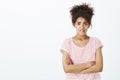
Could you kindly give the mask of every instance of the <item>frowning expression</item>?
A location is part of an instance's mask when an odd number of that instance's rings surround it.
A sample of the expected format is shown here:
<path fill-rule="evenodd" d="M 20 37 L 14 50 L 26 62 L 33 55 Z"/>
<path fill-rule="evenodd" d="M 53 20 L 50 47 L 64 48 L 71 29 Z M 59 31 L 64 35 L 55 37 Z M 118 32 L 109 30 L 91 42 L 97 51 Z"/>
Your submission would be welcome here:
<path fill-rule="evenodd" d="M 74 26 L 76 29 L 78 35 L 86 35 L 88 29 L 90 25 L 86 19 L 82 17 L 78 17 L 74 25 Z"/>

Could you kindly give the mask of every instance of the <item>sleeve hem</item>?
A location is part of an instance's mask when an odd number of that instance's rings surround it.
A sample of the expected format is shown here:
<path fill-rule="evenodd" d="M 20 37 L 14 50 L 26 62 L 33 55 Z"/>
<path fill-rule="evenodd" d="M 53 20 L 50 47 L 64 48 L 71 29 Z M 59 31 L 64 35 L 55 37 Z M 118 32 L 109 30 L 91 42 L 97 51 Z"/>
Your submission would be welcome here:
<path fill-rule="evenodd" d="M 66 49 L 61 48 L 60 51 L 62 53 L 64 51 L 68 53 L 70 52 Z"/>

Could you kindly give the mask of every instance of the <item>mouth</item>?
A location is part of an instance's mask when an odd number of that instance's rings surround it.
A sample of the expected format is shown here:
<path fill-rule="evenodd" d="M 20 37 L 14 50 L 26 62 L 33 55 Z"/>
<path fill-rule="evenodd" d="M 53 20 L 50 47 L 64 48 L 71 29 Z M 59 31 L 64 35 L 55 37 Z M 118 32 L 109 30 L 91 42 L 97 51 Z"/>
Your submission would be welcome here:
<path fill-rule="evenodd" d="M 85 30 L 80 30 L 80 32 L 85 32 Z"/>

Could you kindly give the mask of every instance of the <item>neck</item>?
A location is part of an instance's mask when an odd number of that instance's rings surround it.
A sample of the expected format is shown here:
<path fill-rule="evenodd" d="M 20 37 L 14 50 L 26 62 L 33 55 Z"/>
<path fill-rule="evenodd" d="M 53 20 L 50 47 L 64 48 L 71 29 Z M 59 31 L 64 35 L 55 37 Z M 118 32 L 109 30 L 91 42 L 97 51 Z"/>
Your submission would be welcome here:
<path fill-rule="evenodd" d="M 85 35 L 75 35 L 73 38 L 77 40 L 83 41 L 84 40 L 89 39 L 89 36 Z"/>

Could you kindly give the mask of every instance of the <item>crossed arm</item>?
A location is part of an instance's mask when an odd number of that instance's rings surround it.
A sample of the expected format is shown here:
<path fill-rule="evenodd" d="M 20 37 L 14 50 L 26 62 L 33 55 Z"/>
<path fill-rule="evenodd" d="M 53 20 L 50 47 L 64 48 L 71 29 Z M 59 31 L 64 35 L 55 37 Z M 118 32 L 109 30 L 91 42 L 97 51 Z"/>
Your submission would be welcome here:
<path fill-rule="evenodd" d="M 100 46 L 96 51 L 96 61 L 94 62 L 90 62 L 79 64 L 73 64 L 72 61 L 69 56 L 67 52 L 63 51 L 62 50 L 63 55 L 62 58 L 63 68 L 65 73 L 84 73 L 82 74 L 87 73 L 89 73 L 102 72 L 103 66 L 103 60 L 101 48 Z"/>

